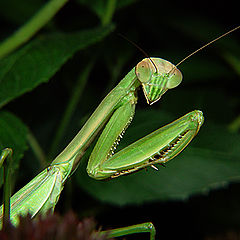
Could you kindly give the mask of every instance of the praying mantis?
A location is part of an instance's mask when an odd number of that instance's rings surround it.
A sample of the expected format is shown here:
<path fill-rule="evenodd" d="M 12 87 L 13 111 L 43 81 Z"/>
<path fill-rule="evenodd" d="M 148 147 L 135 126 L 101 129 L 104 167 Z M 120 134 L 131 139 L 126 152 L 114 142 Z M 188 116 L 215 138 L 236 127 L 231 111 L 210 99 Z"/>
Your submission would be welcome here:
<path fill-rule="evenodd" d="M 116 148 L 119 142 L 133 118 L 137 101 L 137 91 L 142 88 L 148 104 L 151 105 L 157 102 L 167 90 L 177 87 L 182 82 L 182 75 L 180 71 L 177 67 L 182 61 L 176 66 L 168 61 L 160 58 L 148 57 L 139 62 L 120 82 L 103 100 L 87 121 L 80 131 L 64 150 L 55 158 L 51 164 L 26 185 L 11 197 L 10 202 L 10 221 L 16 226 L 19 222 L 19 215 L 26 215 L 28 212 L 33 217 L 40 213 L 44 214 L 51 209 L 53 211 L 66 181 L 78 167 L 80 161 L 87 149 L 96 138 L 100 134 L 96 144 L 91 154 L 88 162 L 87 171 L 89 176 L 97 180 L 110 179 L 135 172 L 150 166 L 156 169 L 155 164 L 163 164 L 174 158 L 188 145 L 198 132 L 204 121 L 203 113 L 199 110 L 195 110 L 185 115 L 171 123 L 161 128 L 138 140 L 115 154 Z M 109 237 L 115 237 L 133 233 L 144 232 L 150 232 L 150 239 L 153 240 L 155 235 L 155 229 L 151 222 L 108 231 Z M 11 153 L 10 149 L 5 149 L 0 156 L 0 163 L 5 161 L 10 157 Z M 0 209 L 0 224 L 2 225 L 3 214 L 4 210 L 3 205 Z M 202 47 L 182 60 L 184 60 L 203 48 Z M 238 27 L 221 36 L 222 37 L 239 28 Z"/>

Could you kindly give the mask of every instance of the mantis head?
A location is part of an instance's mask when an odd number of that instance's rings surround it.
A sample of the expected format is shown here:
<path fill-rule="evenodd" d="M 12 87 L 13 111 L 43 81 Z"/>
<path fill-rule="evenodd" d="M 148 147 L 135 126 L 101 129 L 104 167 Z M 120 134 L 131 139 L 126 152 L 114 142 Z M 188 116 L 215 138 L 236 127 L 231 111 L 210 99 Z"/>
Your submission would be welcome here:
<path fill-rule="evenodd" d="M 209 42 L 188 55 L 175 65 L 163 59 L 159 58 L 151 58 L 149 57 L 144 59 L 138 63 L 135 69 L 136 75 L 138 79 L 141 83 L 147 101 L 150 105 L 154 103 L 159 100 L 164 93 L 169 89 L 175 88 L 181 83 L 182 79 L 182 75 L 180 71 L 177 67 L 198 52 L 217 41 L 220 39 L 237 30 L 240 29 L 240 24 L 238 26 L 232 29 Z M 131 41 L 130 42 L 147 56 L 147 54 L 139 47 Z"/>
<path fill-rule="evenodd" d="M 146 58 L 137 64 L 135 69 L 136 75 L 141 83 L 143 90 L 145 96 L 147 101 L 150 105 L 154 103 L 159 100 L 164 93 L 169 89 L 175 88 L 181 83 L 182 79 L 182 75 L 179 69 L 174 65 L 168 61 L 160 58 Z"/>

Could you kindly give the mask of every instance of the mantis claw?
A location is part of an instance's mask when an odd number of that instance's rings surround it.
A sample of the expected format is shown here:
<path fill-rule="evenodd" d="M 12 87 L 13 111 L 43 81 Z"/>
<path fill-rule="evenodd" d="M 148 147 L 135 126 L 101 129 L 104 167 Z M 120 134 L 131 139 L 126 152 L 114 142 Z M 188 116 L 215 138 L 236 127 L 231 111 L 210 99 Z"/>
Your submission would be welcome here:
<path fill-rule="evenodd" d="M 157 171 L 158 171 L 158 168 L 156 166 L 152 165 L 150 165 L 151 167 Z"/>

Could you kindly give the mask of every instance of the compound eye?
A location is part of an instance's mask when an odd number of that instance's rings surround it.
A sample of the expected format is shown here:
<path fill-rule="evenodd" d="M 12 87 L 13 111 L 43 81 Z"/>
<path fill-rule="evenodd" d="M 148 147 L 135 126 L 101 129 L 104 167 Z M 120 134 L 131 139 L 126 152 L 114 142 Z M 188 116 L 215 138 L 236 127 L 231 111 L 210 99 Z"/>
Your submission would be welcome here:
<path fill-rule="evenodd" d="M 172 72 L 169 77 L 169 79 L 167 83 L 167 86 L 165 86 L 169 89 L 175 88 L 176 87 L 181 83 L 182 79 L 182 74 L 179 69 L 175 68 Z"/>
<path fill-rule="evenodd" d="M 139 62 L 136 67 L 135 72 L 136 72 L 136 76 L 137 76 L 140 82 L 145 83 L 149 81 L 151 77 L 152 72 L 149 64 L 147 61 L 143 60 L 144 61 Z"/>

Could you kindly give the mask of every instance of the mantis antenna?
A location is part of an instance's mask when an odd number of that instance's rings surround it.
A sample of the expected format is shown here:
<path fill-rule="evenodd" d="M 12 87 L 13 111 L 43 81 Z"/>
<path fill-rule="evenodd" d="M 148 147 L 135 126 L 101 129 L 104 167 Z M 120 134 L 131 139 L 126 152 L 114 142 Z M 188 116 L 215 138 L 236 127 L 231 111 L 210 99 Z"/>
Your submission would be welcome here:
<path fill-rule="evenodd" d="M 186 60 L 192 56 L 196 53 L 200 51 L 213 43 L 229 34 L 235 31 L 240 28 L 240 25 L 236 27 L 223 34 L 211 41 L 201 47 L 190 54 L 184 58 L 179 62 L 175 65 L 175 67 L 179 66 L 181 64 Z"/>
<path fill-rule="evenodd" d="M 117 34 L 122 37 L 122 38 L 126 40 L 134 46 L 139 50 L 150 60 L 154 67 L 156 71 L 157 74 L 158 72 L 158 70 L 156 65 L 149 55 L 140 47 L 135 43 L 120 33 Z"/>

